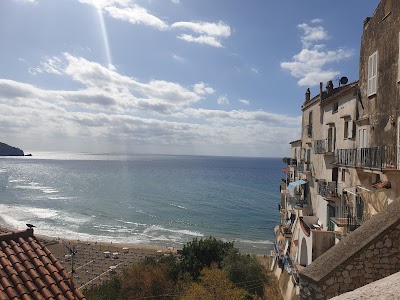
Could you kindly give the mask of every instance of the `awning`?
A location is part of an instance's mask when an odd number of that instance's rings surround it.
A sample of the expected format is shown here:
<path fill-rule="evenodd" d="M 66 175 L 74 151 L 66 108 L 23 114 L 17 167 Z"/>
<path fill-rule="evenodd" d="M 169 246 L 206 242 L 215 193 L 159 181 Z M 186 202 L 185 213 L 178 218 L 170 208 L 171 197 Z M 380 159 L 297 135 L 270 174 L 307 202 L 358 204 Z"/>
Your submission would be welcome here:
<path fill-rule="evenodd" d="M 296 181 L 289 183 L 288 188 L 289 192 L 291 196 L 294 196 L 294 191 L 295 187 L 300 186 L 298 185 L 302 185 L 308 182 L 303 180 L 299 180 L 297 181 Z"/>

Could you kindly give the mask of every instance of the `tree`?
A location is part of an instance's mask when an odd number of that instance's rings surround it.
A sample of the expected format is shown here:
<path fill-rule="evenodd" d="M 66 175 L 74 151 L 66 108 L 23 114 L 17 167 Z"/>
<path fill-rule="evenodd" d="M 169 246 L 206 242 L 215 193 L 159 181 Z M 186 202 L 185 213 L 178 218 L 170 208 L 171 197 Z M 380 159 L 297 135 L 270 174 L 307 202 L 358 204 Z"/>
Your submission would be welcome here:
<path fill-rule="evenodd" d="M 205 267 L 201 273 L 199 282 L 192 283 L 180 299 L 181 300 L 242 300 L 246 293 L 243 289 L 238 288 L 230 281 L 226 272 L 222 270 L 214 268 L 210 269 Z"/>
<path fill-rule="evenodd" d="M 124 299 L 132 299 L 150 297 L 154 297 L 154 299 L 170 299 L 169 295 L 174 294 L 174 282 L 168 277 L 168 269 L 166 265 L 161 263 L 156 264 L 142 263 L 133 266 L 124 273 L 122 281 L 122 294 L 124 295 Z"/>
<path fill-rule="evenodd" d="M 90 289 L 85 289 L 84 292 L 85 296 L 87 300 L 122 300 L 124 299 L 121 294 L 122 288 L 122 283 L 121 278 L 117 276 L 113 276 L 111 279 L 106 282 L 105 282 L 98 286 L 93 287 Z"/>
<path fill-rule="evenodd" d="M 183 249 L 178 251 L 180 255 L 181 260 L 179 265 L 181 272 L 188 272 L 191 274 L 192 278 L 196 280 L 199 276 L 202 269 L 206 267 L 210 267 L 212 263 L 216 263 L 218 268 L 221 268 L 221 263 L 225 256 L 230 252 L 238 252 L 238 250 L 233 247 L 233 243 L 225 242 L 216 239 L 212 237 L 207 237 L 209 238 L 199 240 L 195 239 L 191 242 L 184 245 Z"/>
<path fill-rule="evenodd" d="M 264 266 L 262 266 L 260 262 L 255 255 L 247 255 L 232 251 L 225 257 L 221 265 L 223 270 L 227 272 L 229 279 L 238 287 L 245 289 L 248 293 L 262 297 L 264 296 L 265 285 L 269 282 L 270 279 Z"/>

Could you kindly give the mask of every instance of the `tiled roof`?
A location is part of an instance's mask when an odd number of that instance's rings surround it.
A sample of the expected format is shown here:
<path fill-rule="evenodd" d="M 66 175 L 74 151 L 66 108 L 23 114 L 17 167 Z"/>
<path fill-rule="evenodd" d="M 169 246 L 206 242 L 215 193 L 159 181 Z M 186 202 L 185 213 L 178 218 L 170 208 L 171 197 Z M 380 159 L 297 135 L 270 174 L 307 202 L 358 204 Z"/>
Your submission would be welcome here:
<path fill-rule="evenodd" d="M 34 300 L 38 299 L 45 300 L 49 299 L 66 300 L 78 300 L 85 299 L 84 295 L 73 285 L 66 270 L 48 249 L 33 234 L 32 228 L 27 230 L 0 234 L 0 300 L 18 299 L 27 300 Z"/>

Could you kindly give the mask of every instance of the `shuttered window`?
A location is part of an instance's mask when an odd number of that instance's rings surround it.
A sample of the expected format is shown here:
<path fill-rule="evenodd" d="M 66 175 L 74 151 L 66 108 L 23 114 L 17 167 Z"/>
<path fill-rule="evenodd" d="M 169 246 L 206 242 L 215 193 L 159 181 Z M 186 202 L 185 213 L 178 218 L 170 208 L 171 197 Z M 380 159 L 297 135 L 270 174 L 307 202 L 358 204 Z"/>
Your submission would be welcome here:
<path fill-rule="evenodd" d="M 399 33 L 399 50 L 398 65 L 398 82 L 400 82 L 400 31 Z"/>
<path fill-rule="evenodd" d="M 376 94 L 377 90 L 377 54 L 379 53 L 375 52 L 369 57 L 368 64 L 368 96 L 370 96 Z"/>

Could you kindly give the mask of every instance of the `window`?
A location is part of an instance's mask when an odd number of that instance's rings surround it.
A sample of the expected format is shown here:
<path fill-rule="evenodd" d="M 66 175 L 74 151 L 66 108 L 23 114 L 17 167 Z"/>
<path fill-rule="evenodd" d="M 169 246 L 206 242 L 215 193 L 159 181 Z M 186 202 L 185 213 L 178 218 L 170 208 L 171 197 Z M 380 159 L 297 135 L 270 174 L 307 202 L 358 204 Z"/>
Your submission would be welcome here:
<path fill-rule="evenodd" d="M 307 135 L 310 137 L 312 137 L 312 111 L 309 112 L 309 117 L 307 129 Z"/>
<path fill-rule="evenodd" d="M 345 177 L 346 173 L 346 169 L 343 168 L 341 171 L 341 181 L 344 182 L 345 182 L 345 181 L 346 175 Z"/>
<path fill-rule="evenodd" d="M 327 148 L 327 152 L 333 152 L 335 151 L 336 137 L 336 128 L 334 126 L 330 126 L 328 129 L 328 139 L 327 144 L 328 142 Z"/>
<path fill-rule="evenodd" d="M 338 110 L 338 102 L 334 102 L 336 103 L 333 103 L 333 113 L 337 112 Z"/>
<path fill-rule="evenodd" d="M 367 142 L 368 144 L 367 137 L 367 129 L 365 128 L 360 128 L 358 131 L 358 148 L 367 148 Z"/>
<path fill-rule="evenodd" d="M 377 90 L 377 58 L 378 53 L 376 52 L 369 57 L 368 64 L 368 96 L 370 96 L 376 94 Z"/>
<path fill-rule="evenodd" d="M 399 50 L 398 65 L 398 82 L 400 82 L 400 31 L 399 34 L 399 44 L 398 42 L 399 46 Z"/>
<path fill-rule="evenodd" d="M 349 139 L 353 138 L 354 126 L 354 122 L 350 119 L 346 120 L 344 120 L 344 139 Z"/>

